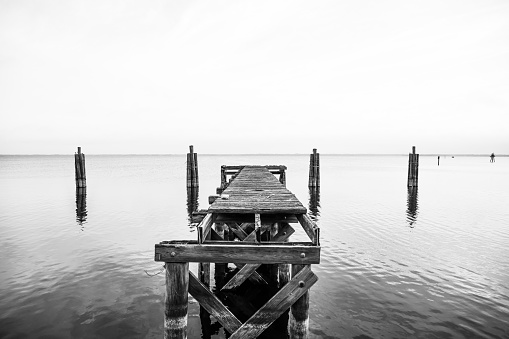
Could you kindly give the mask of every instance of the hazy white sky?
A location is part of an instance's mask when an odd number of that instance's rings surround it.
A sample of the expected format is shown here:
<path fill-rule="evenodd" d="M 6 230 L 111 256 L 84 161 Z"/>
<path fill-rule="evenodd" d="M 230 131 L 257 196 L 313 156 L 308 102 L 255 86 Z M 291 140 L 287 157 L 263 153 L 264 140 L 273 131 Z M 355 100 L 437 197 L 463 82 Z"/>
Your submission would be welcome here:
<path fill-rule="evenodd" d="M 384 1 L 166 1 L 54 0 L 42 1 L 0 0 L 0 154 L 72 154 L 79 145 L 86 154 L 115 153 L 185 153 L 192 143 L 198 153 L 308 153 L 315 147 L 322 153 L 408 153 L 415 144 L 419 153 L 509 153 L 509 1 L 470 0 Z"/>

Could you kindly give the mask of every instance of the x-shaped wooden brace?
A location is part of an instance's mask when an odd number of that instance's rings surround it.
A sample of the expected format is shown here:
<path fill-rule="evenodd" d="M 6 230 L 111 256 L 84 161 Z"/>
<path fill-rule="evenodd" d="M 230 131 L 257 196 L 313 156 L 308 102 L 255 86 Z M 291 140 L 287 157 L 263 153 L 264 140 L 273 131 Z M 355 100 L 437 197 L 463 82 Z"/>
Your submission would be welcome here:
<path fill-rule="evenodd" d="M 189 292 L 209 314 L 213 315 L 223 326 L 228 332 L 232 333 L 229 339 L 250 338 L 256 338 L 267 328 L 284 312 L 294 304 L 309 288 L 315 284 L 318 278 L 311 270 L 310 265 L 306 265 L 295 276 L 249 319 L 243 324 L 239 321 L 221 301 L 204 285 L 200 282 L 192 272 L 189 272 Z"/>
<path fill-rule="evenodd" d="M 256 281 L 260 282 L 260 278 L 266 285 L 267 283 L 256 271 L 262 264 L 247 264 L 242 266 L 240 270 L 230 279 L 228 283 L 224 285 L 221 291 L 233 289 L 238 287 L 247 279 L 253 280 L 253 277 Z M 281 226 L 276 235 L 271 239 L 274 241 L 284 241 L 288 239 L 295 231 L 288 223 L 281 223 Z M 253 238 L 256 242 L 256 234 L 257 230 L 255 225 L 255 230 L 243 239 L 243 241 L 253 241 Z M 238 228 L 242 231 L 242 228 Z M 238 264 L 235 265 L 239 266 Z"/>

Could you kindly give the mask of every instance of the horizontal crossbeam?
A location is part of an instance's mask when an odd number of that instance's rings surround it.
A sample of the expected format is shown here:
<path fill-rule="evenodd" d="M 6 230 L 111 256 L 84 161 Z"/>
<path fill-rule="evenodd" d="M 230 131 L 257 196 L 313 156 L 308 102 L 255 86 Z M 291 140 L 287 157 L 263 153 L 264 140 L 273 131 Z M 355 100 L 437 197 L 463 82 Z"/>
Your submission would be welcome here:
<path fill-rule="evenodd" d="M 320 247 L 309 244 L 281 243 L 268 243 L 246 244 L 246 242 L 223 242 L 219 244 L 199 244 L 195 241 L 170 241 L 155 245 L 155 261 L 170 262 L 196 262 L 227 263 L 266 264 L 320 264 Z"/>

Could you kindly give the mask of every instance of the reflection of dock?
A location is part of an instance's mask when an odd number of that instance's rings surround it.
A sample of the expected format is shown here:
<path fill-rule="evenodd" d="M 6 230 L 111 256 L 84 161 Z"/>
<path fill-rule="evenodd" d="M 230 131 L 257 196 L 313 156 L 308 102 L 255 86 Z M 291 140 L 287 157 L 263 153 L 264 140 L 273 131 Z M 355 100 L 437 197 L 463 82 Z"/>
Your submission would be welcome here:
<path fill-rule="evenodd" d="M 320 263 L 319 229 L 314 222 L 306 213 L 306 209 L 284 185 L 284 166 L 222 166 L 221 194 L 215 198 L 197 228 L 198 241 L 166 241 L 155 245 L 155 260 L 166 262 L 166 276 L 165 336 L 175 338 L 184 338 L 186 334 L 188 292 L 200 303 L 203 337 L 210 337 L 212 327 L 209 315 L 213 316 L 233 338 L 275 337 L 279 338 L 292 337 L 306 337 L 308 333 L 309 315 L 309 289 L 318 279 L 311 269 L 311 264 Z M 300 223 L 311 241 L 295 243 L 288 240 L 295 231 L 291 223 Z M 215 293 L 209 289 L 211 285 L 210 263 L 215 263 Z M 198 277 L 189 271 L 189 262 L 200 262 Z M 277 170 L 280 176 L 280 181 L 272 174 Z M 226 174 L 233 176 L 227 183 Z"/>

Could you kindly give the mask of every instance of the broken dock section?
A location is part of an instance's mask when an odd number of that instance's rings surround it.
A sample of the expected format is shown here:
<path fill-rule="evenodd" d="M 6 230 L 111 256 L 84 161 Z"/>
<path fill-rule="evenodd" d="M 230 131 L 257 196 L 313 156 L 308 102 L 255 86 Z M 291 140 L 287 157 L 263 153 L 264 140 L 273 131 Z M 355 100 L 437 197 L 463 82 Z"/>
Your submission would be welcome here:
<path fill-rule="evenodd" d="M 285 186 L 285 166 L 221 166 L 221 186 L 202 220 L 197 227 L 198 239 L 165 241 L 155 245 L 155 260 L 165 262 L 166 274 L 165 338 L 185 338 L 187 330 L 187 293 L 191 294 L 201 305 L 200 317 L 214 316 L 229 334 L 229 338 L 257 338 L 274 323 L 286 322 L 284 328 L 290 338 L 304 338 L 308 336 L 309 314 L 309 290 L 319 278 L 311 271 L 311 265 L 320 263 L 319 229 L 307 214 L 306 208 Z M 290 236 L 296 231 L 290 224 L 300 224 L 310 239 L 306 242 L 290 242 Z M 211 290 L 210 263 L 215 264 L 215 293 Z M 189 262 L 200 262 L 198 277 L 189 271 Z M 228 273 L 228 265 L 232 265 L 232 271 Z"/>

